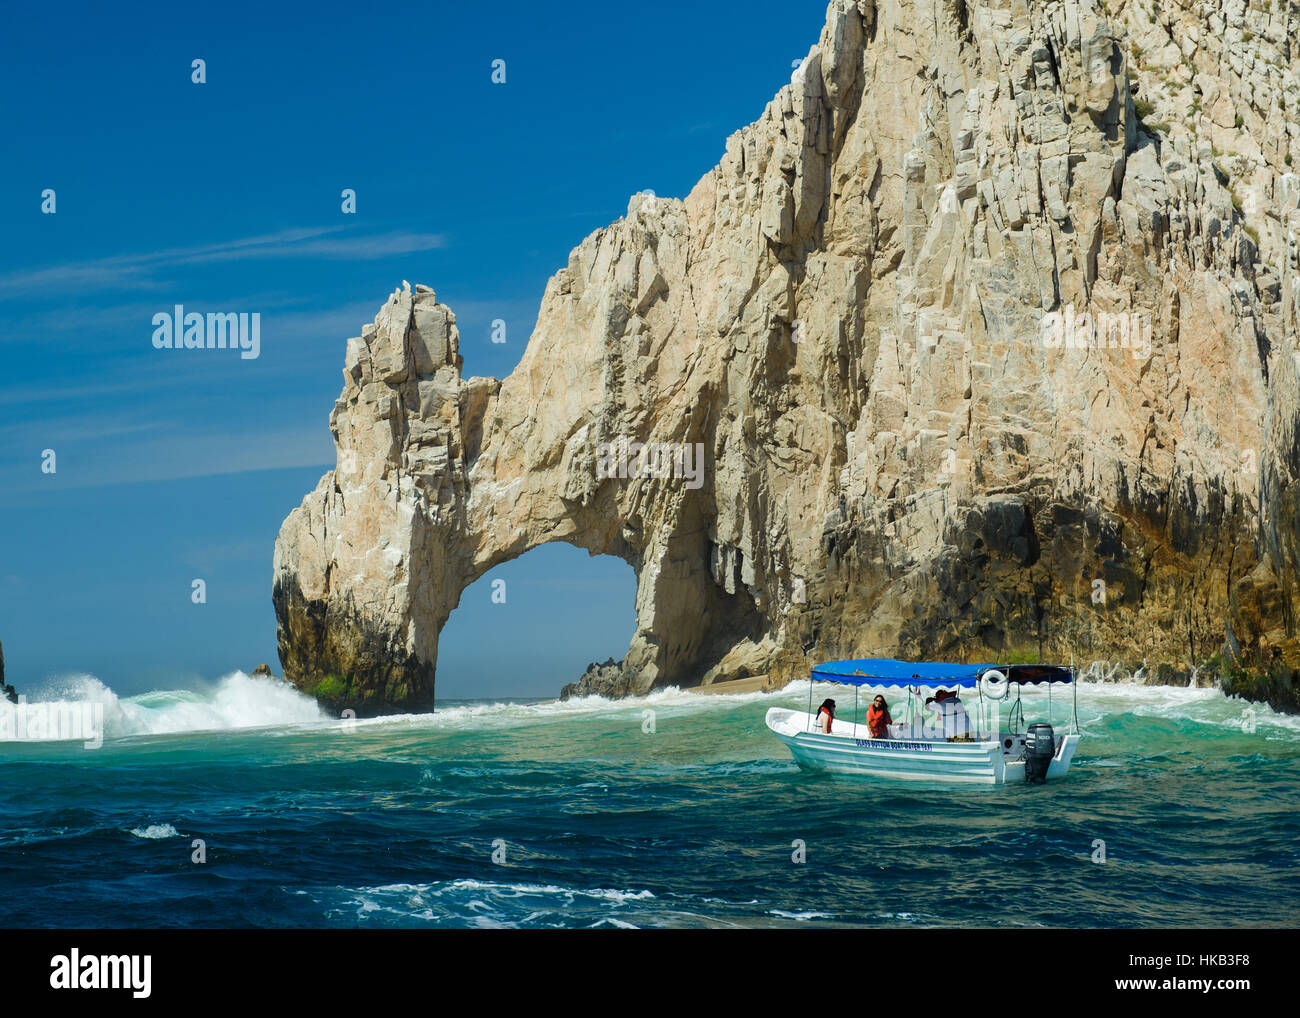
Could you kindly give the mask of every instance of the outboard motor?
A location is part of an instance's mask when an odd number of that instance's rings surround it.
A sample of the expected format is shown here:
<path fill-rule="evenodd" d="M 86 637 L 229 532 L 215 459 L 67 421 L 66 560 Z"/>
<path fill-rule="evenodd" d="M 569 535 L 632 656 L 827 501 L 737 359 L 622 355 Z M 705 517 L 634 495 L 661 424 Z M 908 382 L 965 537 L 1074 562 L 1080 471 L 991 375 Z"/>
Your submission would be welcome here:
<path fill-rule="evenodd" d="M 1056 750 L 1053 727 L 1049 724 L 1040 722 L 1028 725 L 1024 753 L 1026 782 L 1038 784 L 1045 783 L 1048 769 Z"/>

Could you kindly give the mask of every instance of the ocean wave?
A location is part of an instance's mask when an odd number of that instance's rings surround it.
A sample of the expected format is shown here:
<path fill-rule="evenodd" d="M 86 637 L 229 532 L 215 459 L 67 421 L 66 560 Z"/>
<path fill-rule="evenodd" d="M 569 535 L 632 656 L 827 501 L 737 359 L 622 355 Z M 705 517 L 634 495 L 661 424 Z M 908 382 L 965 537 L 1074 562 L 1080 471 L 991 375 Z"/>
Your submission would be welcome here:
<path fill-rule="evenodd" d="M 76 674 L 48 681 L 25 696 L 26 704 L 0 704 L 0 734 L 0 741 L 59 742 L 63 741 L 92 742 L 95 737 L 108 738 L 322 724 L 330 720 L 313 699 L 281 681 L 236 671 L 220 679 L 214 686 L 204 691 L 184 690 L 156 691 L 130 697 L 121 697 L 92 674 Z"/>
<path fill-rule="evenodd" d="M 1300 735 L 1300 716 L 1277 712 L 1267 705 L 1225 695 L 1218 687 L 1147 686 L 1123 683 L 1102 683 L 1084 682 L 1080 684 L 1079 709 L 1082 724 L 1086 719 L 1111 718 L 1118 716 L 1191 722 L 1219 729 L 1225 732 L 1238 732 L 1290 740 Z"/>
<path fill-rule="evenodd" d="M 741 707 L 753 703 L 788 696 L 790 690 L 801 685 L 806 690 L 807 682 L 793 684 L 778 692 L 728 693 L 707 694 L 672 686 L 641 696 L 613 699 L 596 695 L 531 702 L 511 699 L 476 702 L 453 702 L 430 713 L 397 714 L 365 719 L 352 719 L 337 722 L 337 727 L 356 730 L 404 728 L 442 730 L 507 728 L 522 724 L 566 720 L 601 719 L 638 716 L 646 709 L 653 709 L 659 717 L 672 717 Z"/>
<path fill-rule="evenodd" d="M 350 912 L 357 922 L 402 925 L 413 923 L 491 928 L 514 927 L 558 927 L 572 925 L 574 914 L 586 915 L 596 927 L 603 923 L 633 929 L 634 925 L 607 913 L 656 898 L 652 891 L 603 888 L 578 889 L 549 884 L 499 882 L 461 879 L 451 881 L 419 884 L 401 883 L 368 887 L 338 888 L 321 896 L 326 899 L 341 896 L 343 901 L 326 909 L 329 916 L 339 916 Z"/>

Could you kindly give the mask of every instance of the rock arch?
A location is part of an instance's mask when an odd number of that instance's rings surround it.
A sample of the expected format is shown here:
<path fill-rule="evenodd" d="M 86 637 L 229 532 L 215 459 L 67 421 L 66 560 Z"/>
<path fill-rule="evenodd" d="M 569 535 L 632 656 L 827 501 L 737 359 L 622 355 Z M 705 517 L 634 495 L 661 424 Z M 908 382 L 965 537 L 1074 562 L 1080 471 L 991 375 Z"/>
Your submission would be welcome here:
<path fill-rule="evenodd" d="M 1087 637 L 1110 659 L 1196 664 L 1226 643 L 1300 663 L 1296 580 L 1300 493 L 1300 278 L 1278 225 L 1300 237 L 1300 198 L 1277 154 L 1262 173 L 1282 202 L 1257 244 L 1202 146 L 1160 136 L 1136 117 L 1119 28 L 1096 0 L 1051 5 L 947 4 L 942 19 L 927 4 L 832 0 L 820 40 L 757 121 L 728 138 L 722 159 L 682 201 L 637 194 L 621 220 L 587 237 L 549 282 L 522 361 L 507 379 L 463 378 L 454 314 L 425 286 L 399 288 L 347 351 L 344 390 L 331 416 L 339 463 L 285 522 L 276 545 L 274 593 L 284 674 L 331 704 L 373 712 L 432 703 L 439 631 L 467 585 L 494 565 L 551 540 L 623 558 L 638 574 L 636 634 L 616 675 L 589 676 L 578 688 L 615 694 L 770 671 L 775 679 L 806 673 L 810 660 L 870 654 L 984 659 L 1011 652 L 1066 656 Z M 599 476 L 599 446 L 620 440 L 704 446 L 704 482 Z M 1071 321 L 1072 312 L 1142 317 L 1141 345 L 1044 334 L 1044 320 Z M 1101 607 L 1088 596 L 1098 576 L 1112 594 Z"/>

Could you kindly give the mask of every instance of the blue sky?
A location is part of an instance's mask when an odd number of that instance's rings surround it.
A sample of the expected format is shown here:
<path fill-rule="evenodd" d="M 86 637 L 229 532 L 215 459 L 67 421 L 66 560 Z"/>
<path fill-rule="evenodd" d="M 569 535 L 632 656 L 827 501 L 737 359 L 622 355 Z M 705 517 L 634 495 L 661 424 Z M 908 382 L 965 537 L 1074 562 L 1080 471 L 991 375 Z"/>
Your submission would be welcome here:
<path fill-rule="evenodd" d="M 826 4 L 754 0 L 743 7 L 665 2 L 652 8 L 581 1 L 558 5 L 532 3 L 383 5 L 279 4 L 9 4 L 0 85 L 6 156 L 0 167 L 0 628 L 9 678 L 22 689 L 70 672 L 92 672 L 122 695 L 193 685 L 266 660 L 277 670 L 270 556 L 280 522 L 334 462 L 327 417 L 341 387 L 344 347 L 402 280 L 430 285 L 457 314 L 467 375 L 507 375 L 522 354 L 546 281 L 584 236 L 622 216 L 635 191 L 681 197 L 719 160 L 728 134 L 757 118 L 819 34 Z M 622 655 L 632 631 L 634 578 L 624 562 L 549 545 L 500 568 L 469 589 L 443 633 L 438 696 L 552 695 L 592 660 Z M 192 310 L 260 312 L 261 356 L 248 361 L 229 351 L 158 351 L 151 346 L 152 316 L 180 302 Z M 507 578 L 508 605 L 491 605 L 489 582 Z M 489 342 L 494 318 L 507 321 L 508 343 Z M 207 582 L 207 604 L 190 602 L 192 578 Z M 356 190 L 357 215 L 341 213 L 342 189 Z M 41 473 L 42 450 L 56 450 L 57 473 Z M 206 60 L 206 84 L 191 83 L 193 59 Z M 44 189 L 55 190 L 56 214 L 41 214 Z M 506 83 L 490 81 L 495 59 L 506 60 Z"/>

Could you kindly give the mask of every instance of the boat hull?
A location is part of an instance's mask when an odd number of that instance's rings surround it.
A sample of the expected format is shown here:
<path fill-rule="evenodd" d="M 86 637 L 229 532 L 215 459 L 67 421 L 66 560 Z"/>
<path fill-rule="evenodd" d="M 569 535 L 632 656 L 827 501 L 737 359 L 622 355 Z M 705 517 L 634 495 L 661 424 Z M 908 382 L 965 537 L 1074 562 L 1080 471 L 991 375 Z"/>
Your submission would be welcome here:
<path fill-rule="evenodd" d="M 953 742 L 905 738 L 873 739 L 864 726 L 835 721 L 830 735 L 809 729 L 812 716 L 804 712 L 771 707 L 766 716 L 767 727 L 787 746 L 798 765 L 810 770 L 849 774 L 861 774 L 898 780 L 970 784 L 999 784 L 1024 780 L 1024 762 L 1016 759 L 1021 749 L 1020 737 L 1006 733 L 997 741 Z M 1065 777 L 1080 737 L 1073 734 L 1058 737 L 1057 751 L 1046 772 L 1049 780 Z M 1006 737 L 1014 741 L 1010 750 L 1005 745 Z"/>

